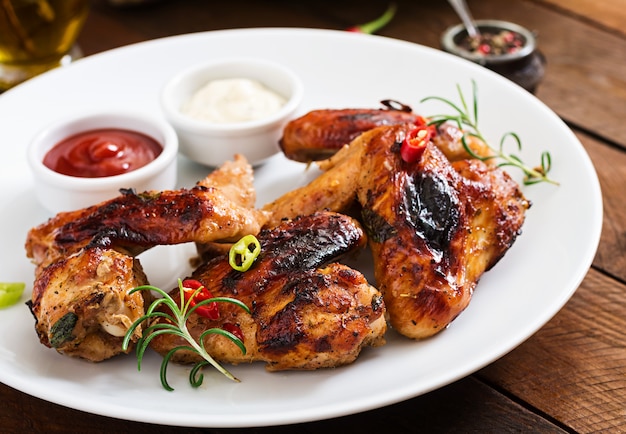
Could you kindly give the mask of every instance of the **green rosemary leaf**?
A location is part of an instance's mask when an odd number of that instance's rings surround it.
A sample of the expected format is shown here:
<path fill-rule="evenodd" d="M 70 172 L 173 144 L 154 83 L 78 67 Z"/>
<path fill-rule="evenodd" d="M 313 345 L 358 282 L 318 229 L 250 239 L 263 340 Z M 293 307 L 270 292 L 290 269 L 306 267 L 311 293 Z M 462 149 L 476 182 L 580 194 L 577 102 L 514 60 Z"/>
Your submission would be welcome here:
<path fill-rule="evenodd" d="M 478 126 L 478 100 L 477 96 L 478 92 L 478 88 L 476 83 L 473 79 L 472 82 L 472 91 L 473 99 L 474 119 L 474 124 Z M 460 92 L 460 85 L 459 87 L 458 86 Z"/>
<path fill-rule="evenodd" d="M 226 297 L 215 297 L 205 301 L 209 302 L 212 301 L 230 303 L 235 305 L 242 309 L 248 313 L 252 313 L 251 312 L 247 305 L 239 300 L 234 298 Z M 200 303 L 197 304 L 199 305 L 204 303 L 204 301 Z"/>
<path fill-rule="evenodd" d="M 162 296 L 166 296 L 167 294 L 166 292 L 159 288 L 151 285 L 143 285 L 133 288 L 130 292 L 129 290 L 129 294 L 140 291 L 144 290 L 148 290 L 157 292 L 161 294 Z"/>
<path fill-rule="evenodd" d="M 127 350 L 130 344 L 131 339 L 135 329 L 141 324 L 147 320 L 151 318 L 158 317 L 163 317 L 170 320 L 174 323 L 174 319 L 169 315 L 165 313 L 161 312 L 152 312 L 153 309 L 151 309 L 156 302 L 156 300 L 150 307 L 147 313 L 132 323 L 124 337 L 122 344 L 123 351 Z"/>
<path fill-rule="evenodd" d="M 463 115 L 467 116 L 468 112 L 469 113 L 466 101 L 465 100 L 463 93 L 459 84 L 456 85 L 457 90 L 463 109 L 464 110 L 460 113 Z M 475 103 L 474 106 L 475 108 Z"/>
<path fill-rule="evenodd" d="M 163 358 L 161 363 L 160 372 L 160 378 L 162 386 L 168 391 L 173 391 L 174 389 L 169 384 L 167 380 L 167 367 L 171 358 L 177 351 L 181 350 L 185 350 L 194 351 L 194 348 L 187 346 L 177 346 L 169 351 Z"/>
<path fill-rule="evenodd" d="M 157 336 L 169 333 L 174 334 L 180 336 L 184 338 L 185 336 L 177 330 L 167 329 L 161 329 L 157 330 L 153 329 L 144 333 L 144 337 L 139 341 L 137 347 L 138 371 L 141 371 L 140 367 L 143 356 L 151 341 Z"/>
<path fill-rule="evenodd" d="M 524 184 L 529 185 L 541 182 L 547 182 L 558 186 L 557 182 L 547 176 L 552 166 L 550 152 L 544 151 L 541 155 L 540 168 L 534 168 L 527 165 L 518 157 L 504 152 L 504 143 L 509 138 L 513 138 L 519 152 L 522 148 L 521 138 L 515 132 L 509 132 L 503 135 L 500 141 L 499 149 L 492 148 L 478 129 L 478 86 L 472 79 L 472 114 L 469 110 L 467 102 L 460 86 L 456 85 L 462 108 L 446 98 L 431 96 L 422 99 L 421 103 L 434 100 L 442 102 L 458 113 L 459 115 L 439 114 L 429 117 L 428 125 L 440 126 L 446 122 L 453 122 L 463 132 L 462 143 L 464 148 L 472 158 L 477 158 L 483 161 L 490 159 L 497 159 L 502 160 L 497 166 L 511 166 L 520 169 L 524 174 Z M 468 145 L 466 137 L 469 135 L 475 137 L 483 142 L 495 154 L 488 157 L 479 157 Z"/>
<path fill-rule="evenodd" d="M 189 375 L 189 380 L 192 387 L 196 388 L 202 385 L 204 377 L 205 376 L 201 373 L 201 369 L 205 366 L 209 365 L 209 362 L 202 360 L 204 361 L 197 362 L 192 368 Z"/>
<path fill-rule="evenodd" d="M 187 338 L 185 333 L 175 326 L 171 325 L 167 325 L 163 324 L 163 325 L 168 327 L 161 327 L 153 326 L 146 330 L 142 338 L 142 345 L 147 348 L 150 343 L 155 337 L 165 334 L 172 334 L 180 337 L 184 339 Z"/>
<path fill-rule="evenodd" d="M 421 103 L 426 102 L 432 100 L 437 100 L 442 102 L 448 105 L 457 111 L 461 116 L 465 115 L 464 111 L 462 110 L 452 102 L 449 100 L 441 97 L 435 96 L 424 97 L 420 102 Z"/>
<path fill-rule="evenodd" d="M 149 317 L 148 315 L 144 315 L 138 319 L 134 322 L 132 323 L 124 337 L 122 344 L 122 349 L 123 351 L 127 351 L 130 344 L 131 339 L 135 329 L 142 323 L 148 319 Z"/>
<path fill-rule="evenodd" d="M 154 311 L 159 307 L 159 306 L 163 304 L 168 306 L 174 313 L 176 306 L 173 300 L 168 296 L 167 298 L 163 298 L 157 299 L 151 304 L 146 312 L 146 315 L 156 315 L 159 313 Z"/>
<path fill-rule="evenodd" d="M 240 349 L 245 356 L 247 349 L 244 344 L 238 337 L 231 333 L 226 330 L 218 328 L 211 328 L 211 329 L 204 331 L 200 337 L 201 344 L 204 349 L 203 341 L 204 343 L 204 337 L 210 334 L 217 334 L 222 335 L 228 338 L 234 342 Z"/>
<path fill-rule="evenodd" d="M 541 166 L 543 173 L 547 173 L 550 171 L 551 167 L 551 156 L 549 152 L 544 151 L 541 156 Z"/>
<path fill-rule="evenodd" d="M 504 148 L 504 144 L 507 140 L 508 138 L 512 138 L 517 145 L 517 150 L 520 151 L 522 150 L 522 146 L 520 137 L 515 133 L 513 132 L 506 132 L 502 137 L 500 141 L 500 152 L 502 153 Z M 520 163 L 522 163 L 520 159 Z"/>
<path fill-rule="evenodd" d="M 146 310 L 146 314 L 134 322 L 124 336 L 123 343 L 124 351 L 129 347 L 131 338 L 137 328 L 144 322 L 151 321 L 150 325 L 142 330 L 142 337 L 137 341 L 136 355 L 138 363 L 138 370 L 142 369 L 141 365 L 145 352 L 154 338 L 166 334 L 172 334 L 186 341 L 188 345 L 181 345 L 169 351 L 162 360 L 160 374 L 163 387 L 167 390 L 173 390 L 166 379 L 167 366 L 173 354 L 181 348 L 196 353 L 203 359 L 190 380 L 192 386 L 197 387 L 202 381 L 202 374 L 198 375 L 198 370 L 203 366 L 210 364 L 228 378 L 235 381 L 240 381 L 212 358 L 205 349 L 203 339 L 207 332 L 203 333 L 199 338 L 200 344 L 196 341 L 187 328 L 187 322 L 189 315 L 199 307 L 211 303 L 220 303 L 225 302 L 234 304 L 249 314 L 251 310 L 243 303 L 237 299 L 226 297 L 213 297 L 209 299 L 200 301 L 191 306 L 195 295 L 199 294 L 201 288 L 194 292 L 191 297 L 186 297 L 182 280 L 178 279 L 178 283 L 180 294 L 180 304 L 176 303 L 170 295 L 161 289 L 148 285 L 141 286 L 133 289 L 130 293 L 142 290 L 154 291 L 162 296 L 154 300 Z M 220 334 L 231 340 L 245 354 L 246 349 L 242 341 L 230 332 L 213 327 L 209 332 Z M 172 314 L 155 310 L 162 305 L 166 306 Z"/>
<path fill-rule="evenodd" d="M 473 158 L 484 161 L 492 157 L 483 157 L 474 152 L 474 151 L 467 142 L 467 136 L 468 135 L 464 134 L 461 137 L 461 144 L 463 144 L 463 147 L 468 154 Z"/>

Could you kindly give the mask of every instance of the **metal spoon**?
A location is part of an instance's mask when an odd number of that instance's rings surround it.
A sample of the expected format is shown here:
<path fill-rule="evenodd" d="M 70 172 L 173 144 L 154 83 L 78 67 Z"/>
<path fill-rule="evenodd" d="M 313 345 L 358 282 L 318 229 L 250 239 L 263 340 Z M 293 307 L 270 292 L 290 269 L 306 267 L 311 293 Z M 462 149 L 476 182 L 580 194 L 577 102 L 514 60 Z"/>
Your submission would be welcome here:
<path fill-rule="evenodd" d="M 475 24 L 465 0 L 448 0 L 449 4 L 453 7 L 457 14 L 461 19 L 470 37 L 474 38 L 480 35 L 480 33 Z"/>

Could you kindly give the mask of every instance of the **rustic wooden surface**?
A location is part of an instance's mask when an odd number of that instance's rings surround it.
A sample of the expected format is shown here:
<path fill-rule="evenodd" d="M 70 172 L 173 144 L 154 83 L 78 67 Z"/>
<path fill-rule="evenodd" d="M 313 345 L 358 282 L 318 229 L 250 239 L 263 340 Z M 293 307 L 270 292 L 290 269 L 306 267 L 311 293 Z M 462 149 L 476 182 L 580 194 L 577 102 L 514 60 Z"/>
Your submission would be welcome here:
<path fill-rule="evenodd" d="M 476 18 L 494 18 L 517 22 L 537 32 L 541 49 L 548 60 L 548 72 L 536 95 L 566 121 L 584 145 L 598 171 L 604 198 L 604 225 L 598 252 L 584 282 L 563 309 L 545 326 L 515 350 L 475 374 L 433 392 L 392 406 L 343 418 L 289 426 L 248 429 L 185 429 L 124 421 L 83 413 L 34 398 L 0 384 L 0 431 L 4 433 L 157 433 L 200 432 L 221 433 L 418 432 L 438 433 L 453 432 L 626 432 L 626 61 L 626 1 L 566 0 L 467 0 Z M 309 27 L 341 29 L 379 15 L 388 3 L 339 0 L 333 2 L 276 0 L 268 2 L 237 0 L 216 3 L 199 0 L 163 0 L 143 7 L 113 8 L 103 0 L 96 1 L 79 43 L 87 55 L 135 42 L 182 33 L 239 27 Z M 380 34 L 435 47 L 444 28 L 459 22 L 446 1 L 398 0 L 398 15 Z"/>

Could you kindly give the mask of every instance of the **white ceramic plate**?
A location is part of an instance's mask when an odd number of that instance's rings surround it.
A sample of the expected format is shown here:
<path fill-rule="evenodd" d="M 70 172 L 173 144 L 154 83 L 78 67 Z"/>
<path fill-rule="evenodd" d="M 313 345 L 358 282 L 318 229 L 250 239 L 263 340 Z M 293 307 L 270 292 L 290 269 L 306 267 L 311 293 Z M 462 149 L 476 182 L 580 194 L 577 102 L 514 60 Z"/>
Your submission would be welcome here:
<path fill-rule="evenodd" d="M 544 148 L 551 152 L 554 166 L 552 176 L 562 184 L 558 187 L 545 184 L 524 188 L 532 203 L 522 235 L 500 263 L 484 276 L 468 309 L 449 328 L 430 340 L 416 343 L 389 333 L 387 346 L 365 350 L 355 364 L 343 368 L 313 372 L 266 373 L 262 364 L 241 366 L 231 369 L 243 382 L 233 384 L 215 371 L 206 371 L 204 385 L 196 390 L 187 385 L 187 368 L 171 367 L 168 374 L 175 392 L 163 391 L 158 378 L 159 357 L 150 355 L 138 373 L 134 356 L 122 357 L 96 365 L 64 357 L 38 343 L 31 314 L 23 303 L 0 311 L 0 381 L 25 393 L 76 409 L 119 418 L 163 424 L 206 427 L 236 427 L 274 425 L 316 420 L 360 412 L 398 402 L 431 391 L 476 371 L 516 347 L 548 321 L 567 302 L 587 272 L 599 241 L 602 208 L 599 184 L 593 167 L 581 144 L 559 118 L 533 96 L 491 72 L 441 52 L 410 43 L 379 37 L 335 31 L 288 29 L 248 29 L 186 35 L 147 42 L 92 56 L 34 79 L 0 96 L 0 144 L 1 148 L 0 171 L 3 210 L 0 214 L 1 253 L 0 281 L 24 281 L 28 283 L 23 302 L 29 298 L 34 269 L 25 257 L 23 246 L 27 230 L 49 217 L 36 201 L 25 155 L 26 145 L 38 130 L 66 114 L 96 107 L 137 109 L 160 116 L 158 93 L 167 78 L 191 64 L 215 58 L 245 55 L 275 60 L 293 68 L 305 82 L 305 99 L 302 112 L 317 108 L 378 107 L 380 100 L 392 98 L 413 106 L 415 111 L 428 115 L 443 111 L 436 103 L 419 103 L 424 96 L 437 95 L 455 99 L 457 83 L 469 92 L 472 78 L 479 86 L 480 124 L 485 135 L 496 143 L 504 132 L 515 131 L 523 138 L 522 158 L 535 164 Z M 256 171 L 259 205 L 312 177 L 303 167 L 278 155 Z M 194 250 L 189 246 L 151 250 L 142 260 L 153 283 L 169 288 L 187 271 L 186 259 Z M 190 186 L 205 175 L 207 170 L 180 157 L 180 186 Z"/>

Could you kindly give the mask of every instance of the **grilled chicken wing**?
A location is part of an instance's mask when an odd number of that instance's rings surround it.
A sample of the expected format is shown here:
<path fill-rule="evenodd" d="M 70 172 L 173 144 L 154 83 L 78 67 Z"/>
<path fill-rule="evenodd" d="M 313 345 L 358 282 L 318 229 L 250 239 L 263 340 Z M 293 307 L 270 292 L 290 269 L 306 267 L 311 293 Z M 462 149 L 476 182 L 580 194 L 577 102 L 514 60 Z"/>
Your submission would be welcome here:
<path fill-rule="evenodd" d="M 192 313 L 187 327 L 196 339 L 207 329 L 233 323 L 241 329 L 247 351 L 245 356 L 232 342 L 220 335 L 208 335 L 204 341 L 206 349 L 216 360 L 233 363 L 264 361 L 268 370 L 307 370 L 344 365 L 355 360 L 365 345 L 383 345 L 386 327 L 383 302 L 379 292 L 369 285 L 361 273 L 346 266 L 332 261 L 363 246 L 365 238 L 361 228 L 353 219 L 339 214 L 323 212 L 284 222 L 275 229 L 262 231 L 258 237 L 261 244 L 261 253 L 251 269 L 243 273 L 233 270 L 225 257 L 214 259 L 201 267 L 191 276 L 204 284 L 214 296 L 236 297 L 250 307 L 251 314 L 226 303 L 220 304 L 220 320 L 214 321 Z M 177 336 L 161 334 L 150 343 L 156 351 L 163 354 L 182 343 Z M 194 353 L 178 351 L 173 360 L 184 363 L 197 361 Z M 174 289 L 172 296 L 177 299 L 179 291 Z"/>
<path fill-rule="evenodd" d="M 250 209 L 254 208 L 256 201 L 256 191 L 254 188 L 254 177 L 252 167 L 244 156 L 237 154 L 232 161 L 226 161 L 219 167 L 202 180 L 197 183 L 200 186 L 208 188 L 215 188 L 222 192 L 224 196 L 238 205 Z"/>
<path fill-rule="evenodd" d="M 297 161 L 306 162 L 328 158 L 362 133 L 378 126 L 411 123 L 423 123 L 422 118 L 412 112 L 407 106 L 405 110 L 391 109 L 333 109 L 315 110 L 289 122 L 284 129 L 283 134 L 279 142 L 281 148 L 287 158 Z"/>
<path fill-rule="evenodd" d="M 193 188 L 168 191 L 155 191 L 140 193 L 128 190 L 118 197 L 81 210 L 61 213 L 29 231 L 26 243 L 27 256 L 41 269 L 54 262 L 80 250 L 89 244 L 114 247 L 136 255 L 156 245 L 168 245 L 189 242 L 205 243 L 210 241 L 235 239 L 244 235 L 258 232 L 266 219 L 264 212 L 246 206 L 254 200 L 250 172 L 240 165 L 226 164 L 222 169 L 218 169 Z M 239 181 L 235 180 L 229 185 L 226 179 L 239 173 L 244 175 Z"/>
<path fill-rule="evenodd" d="M 391 325 L 402 334 L 412 338 L 425 338 L 443 329 L 466 308 L 479 278 L 502 257 L 520 232 L 529 203 L 523 196 L 517 184 L 501 169 L 476 160 L 451 163 L 438 146 L 430 144 L 418 162 L 410 164 L 401 159 L 399 152 L 404 137 L 415 126 L 406 124 L 380 127 L 365 132 L 334 156 L 339 161 L 320 162 L 326 171 L 310 184 L 287 194 L 265 207 L 272 215 L 270 222 L 314 211 L 317 206 L 334 210 L 335 198 L 332 190 L 325 187 L 341 180 L 346 166 L 355 177 L 350 178 L 342 194 L 346 198 L 355 197 L 360 206 L 374 260 L 376 282 L 384 296 Z"/>
<path fill-rule="evenodd" d="M 344 212 L 354 203 L 356 196 L 356 184 L 359 178 L 361 155 L 367 140 L 368 132 L 356 138 L 350 146 L 345 146 L 338 152 L 327 160 L 320 162 L 320 168 L 324 171 L 305 188 L 292 190 L 274 201 L 265 205 L 262 209 L 269 214 L 265 227 L 273 227 L 279 224 L 281 220 L 294 218 L 301 215 L 307 215 L 317 211 L 327 209 L 338 212 Z"/>
<path fill-rule="evenodd" d="M 409 128 L 402 126 L 376 130 L 363 157 L 357 196 L 363 208 L 364 223 L 370 236 L 370 246 L 373 255 L 376 281 L 385 299 L 391 326 L 403 335 L 413 338 L 425 338 L 439 332 L 454 320 L 469 304 L 473 291 L 482 274 L 499 260 L 513 243 L 520 231 L 524 220 L 524 214 L 529 205 L 516 184 L 505 172 L 476 160 L 459 163 L 458 171 L 437 147 L 430 144 L 416 163 L 405 163 L 400 156 L 396 144 L 401 143 Z"/>
<path fill-rule="evenodd" d="M 105 360 L 122 352 L 122 340 L 130 325 L 144 314 L 144 294 L 136 293 L 129 295 L 128 290 L 147 283 L 147 279 L 138 260 L 111 249 L 96 247 L 82 250 L 62 260 L 56 262 L 43 270 L 34 285 L 30 308 L 36 319 L 35 328 L 42 344 L 55 349 L 60 353 L 70 356 L 83 358 L 95 362 Z M 136 342 L 141 335 L 141 326 L 135 332 L 131 341 Z"/>
<path fill-rule="evenodd" d="M 412 112 L 410 107 L 404 105 L 400 110 L 388 105 L 389 109 L 333 109 L 315 110 L 291 121 L 287 124 L 280 140 L 281 149 L 287 158 L 295 161 L 306 162 L 323 160 L 329 158 L 364 132 L 380 126 L 410 124 L 421 126 L 426 124 L 428 120 Z M 438 133 L 433 141 L 451 161 L 470 158 L 470 154 L 466 150 L 462 143 L 463 132 L 455 125 L 451 123 L 443 123 L 438 128 Z M 476 136 L 466 135 L 465 141 L 474 154 L 484 157 L 494 155 L 490 148 Z"/>

